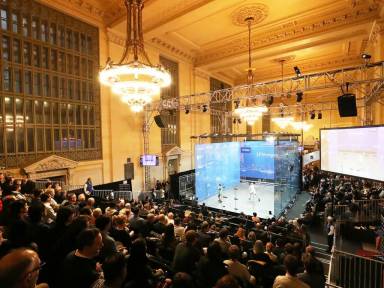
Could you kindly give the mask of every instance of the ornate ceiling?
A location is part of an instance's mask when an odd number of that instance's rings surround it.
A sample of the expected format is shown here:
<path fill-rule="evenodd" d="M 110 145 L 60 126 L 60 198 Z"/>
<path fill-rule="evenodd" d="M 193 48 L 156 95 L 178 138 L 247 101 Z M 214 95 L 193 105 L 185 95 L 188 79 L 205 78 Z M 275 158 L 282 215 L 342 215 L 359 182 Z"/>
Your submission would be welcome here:
<path fill-rule="evenodd" d="M 371 50 L 371 33 L 378 24 L 383 25 L 384 11 L 384 0 L 319 0 L 313 1 L 293 0 L 146 0 L 143 18 L 143 24 L 146 42 L 164 51 L 175 54 L 189 62 L 193 62 L 196 67 L 230 83 L 244 83 L 246 79 L 248 44 L 248 33 L 244 19 L 251 15 L 256 19 L 252 28 L 252 65 L 255 69 L 255 79 L 258 81 L 281 77 L 281 65 L 277 60 L 283 58 L 288 59 L 284 66 L 284 75 L 293 74 L 293 66 L 299 66 L 302 73 L 306 73 L 361 63 L 360 53 Z M 91 22 L 107 27 L 111 40 L 121 44 L 125 30 L 125 12 L 123 0 L 40 0 L 63 10 L 75 10 Z"/>

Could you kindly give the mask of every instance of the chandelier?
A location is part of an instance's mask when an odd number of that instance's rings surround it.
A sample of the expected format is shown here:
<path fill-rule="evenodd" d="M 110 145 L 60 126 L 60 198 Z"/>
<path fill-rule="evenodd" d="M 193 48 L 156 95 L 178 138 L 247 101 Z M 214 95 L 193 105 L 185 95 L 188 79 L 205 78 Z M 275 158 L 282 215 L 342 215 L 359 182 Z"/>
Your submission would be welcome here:
<path fill-rule="evenodd" d="M 125 46 L 123 54 L 118 62 L 114 63 L 109 57 L 105 67 L 100 71 L 99 78 L 101 84 L 111 87 L 112 92 L 120 96 L 122 101 L 128 104 L 133 112 L 138 112 L 142 111 L 144 106 L 152 101 L 152 97 L 160 93 L 160 88 L 166 87 L 171 84 L 171 78 L 170 73 L 160 66 L 156 66 L 152 65 L 146 52 L 145 53 L 142 25 L 142 12 L 144 5 L 142 0 L 125 0 L 125 4 L 127 11 L 127 25 Z"/>
<path fill-rule="evenodd" d="M 307 131 L 314 125 L 310 124 L 309 124 L 305 121 L 296 121 L 298 122 L 293 122 L 291 123 L 292 127 L 296 130 L 300 130 Z"/>
<path fill-rule="evenodd" d="M 268 108 L 264 105 L 255 105 L 257 106 L 237 107 L 234 112 L 242 119 L 247 122 L 247 124 L 252 126 L 262 115 L 262 113 L 268 112 Z M 249 87 L 249 97 L 252 93 L 252 86 L 254 78 L 253 71 L 251 64 L 252 64 L 251 53 L 251 26 L 254 21 L 254 17 L 247 17 L 245 20 L 248 26 L 248 60 L 247 79 L 247 83 Z"/>
<path fill-rule="evenodd" d="M 272 120 L 275 124 L 279 126 L 279 128 L 284 129 L 290 125 L 291 125 L 294 120 L 293 117 L 274 117 L 276 118 L 272 118 Z"/>
<path fill-rule="evenodd" d="M 242 119 L 247 122 L 248 125 L 252 125 L 263 115 L 261 114 L 265 111 L 261 112 L 259 107 L 242 107 L 235 109 L 235 113 Z"/>

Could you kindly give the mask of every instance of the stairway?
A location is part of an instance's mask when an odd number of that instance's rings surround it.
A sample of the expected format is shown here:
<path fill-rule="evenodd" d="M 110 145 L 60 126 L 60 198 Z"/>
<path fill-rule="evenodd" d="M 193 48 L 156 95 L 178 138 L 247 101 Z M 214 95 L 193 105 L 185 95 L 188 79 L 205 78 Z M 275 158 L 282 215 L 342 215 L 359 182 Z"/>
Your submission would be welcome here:
<path fill-rule="evenodd" d="M 330 263 L 331 258 L 331 254 L 326 251 L 328 247 L 327 245 L 315 242 L 312 241 L 311 244 L 315 249 L 316 253 L 316 258 L 322 262 L 323 263 L 324 271 L 325 275 L 327 276 L 328 274 Z"/>

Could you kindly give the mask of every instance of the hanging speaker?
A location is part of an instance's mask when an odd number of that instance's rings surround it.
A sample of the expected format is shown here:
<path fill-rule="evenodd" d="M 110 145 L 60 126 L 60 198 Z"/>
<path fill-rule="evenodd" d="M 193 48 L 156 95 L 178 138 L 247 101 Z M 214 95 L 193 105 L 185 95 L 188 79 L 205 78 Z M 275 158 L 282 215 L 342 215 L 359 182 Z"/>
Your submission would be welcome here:
<path fill-rule="evenodd" d="M 134 179 L 134 164 L 132 163 L 127 163 L 125 164 L 124 165 L 124 178 L 127 179 Z"/>
<path fill-rule="evenodd" d="M 338 108 L 340 117 L 352 117 L 357 116 L 356 98 L 355 94 L 348 93 L 338 97 Z"/>
<path fill-rule="evenodd" d="M 165 128 L 166 126 L 166 122 L 164 118 L 162 117 L 160 116 L 162 115 L 156 115 L 155 117 L 154 115 L 154 120 L 156 124 L 159 128 Z"/>

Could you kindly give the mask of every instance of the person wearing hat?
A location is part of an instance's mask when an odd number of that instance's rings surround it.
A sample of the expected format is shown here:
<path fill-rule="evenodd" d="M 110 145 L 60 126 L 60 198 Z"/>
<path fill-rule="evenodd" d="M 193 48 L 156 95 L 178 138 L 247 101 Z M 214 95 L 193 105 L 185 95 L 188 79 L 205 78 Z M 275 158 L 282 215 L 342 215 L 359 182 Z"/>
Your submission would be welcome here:
<path fill-rule="evenodd" d="M 333 223 L 333 218 L 330 216 L 328 216 L 327 219 L 327 239 L 328 247 L 327 252 L 330 253 L 332 249 L 333 245 L 334 238 L 335 232 L 335 227 Z"/>

